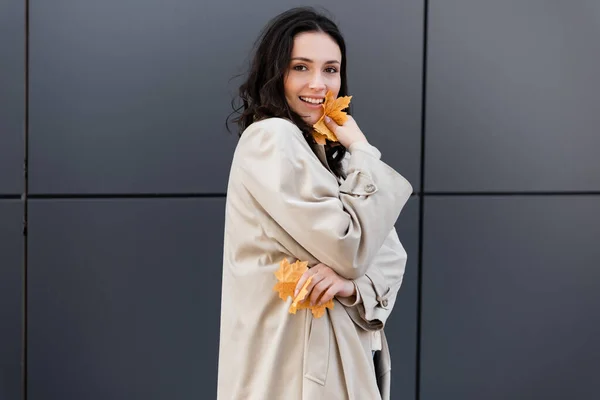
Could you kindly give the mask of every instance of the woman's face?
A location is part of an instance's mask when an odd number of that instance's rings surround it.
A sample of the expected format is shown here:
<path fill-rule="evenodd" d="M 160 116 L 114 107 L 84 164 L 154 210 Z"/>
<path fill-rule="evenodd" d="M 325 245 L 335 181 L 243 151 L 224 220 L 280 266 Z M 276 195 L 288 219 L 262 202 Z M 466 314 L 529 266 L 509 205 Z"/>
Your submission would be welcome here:
<path fill-rule="evenodd" d="M 325 98 L 327 91 L 331 91 L 334 97 L 337 98 L 341 84 L 340 70 L 342 59 L 340 48 L 330 36 L 322 32 L 304 32 L 295 36 L 289 68 L 284 79 L 284 91 L 287 102 L 291 109 L 302 117 L 308 124 L 312 125 L 316 123 L 322 115 L 323 109 L 321 105 Z"/>

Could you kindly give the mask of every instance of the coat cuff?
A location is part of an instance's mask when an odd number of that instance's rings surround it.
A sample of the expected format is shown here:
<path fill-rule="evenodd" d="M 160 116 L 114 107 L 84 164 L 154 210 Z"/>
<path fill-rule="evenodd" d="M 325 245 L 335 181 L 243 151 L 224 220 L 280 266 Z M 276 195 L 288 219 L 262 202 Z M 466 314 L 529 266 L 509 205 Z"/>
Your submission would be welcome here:
<path fill-rule="evenodd" d="M 357 293 L 356 297 L 339 300 L 341 304 L 345 306 L 350 316 L 356 324 L 366 330 L 370 331 L 383 329 L 393 307 L 393 296 L 394 292 L 391 287 L 386 286 L 384 276 L 376 269 L 374 269 L 367 274 L 353 281 L 357 289 Z"/>
<path fill-rule="evenodd" d="M 346 178 L 339 188 L 340 193 L 356 196 L 363 196 L 368 197 L 378 192 L 379 188 L 372 176 L 367 171 L 370 169 L 364 167 L 372 162 L 372 158 L 380 160 L 381 154 L 378 149 L 366 142 L 355 142 L 348 148 L 352 156 L 352 164 L 348 169 Z"/>
<path fill-rule="evenodd" d="M 378 270 L 374 269 L 357 280 L 358 292 L 359 290 L 362 302 L 359 306 L 359 311 L 361 315 L 367 322 L 384 326 L 391 312 L 393 307 L 393 299 L 391 298 L 395 292 L 386 283 L 385 278 Z"/>
<path fill-rule="evenodd" d="M 353 280 L 352 282 L 355 288 L 355 295 L 349 297 L 343 298 L 338 298 L 339 302 L 346 307 L 354 307 L 358 305 L 362 300 L 358 287 L 355 281 Z"/>

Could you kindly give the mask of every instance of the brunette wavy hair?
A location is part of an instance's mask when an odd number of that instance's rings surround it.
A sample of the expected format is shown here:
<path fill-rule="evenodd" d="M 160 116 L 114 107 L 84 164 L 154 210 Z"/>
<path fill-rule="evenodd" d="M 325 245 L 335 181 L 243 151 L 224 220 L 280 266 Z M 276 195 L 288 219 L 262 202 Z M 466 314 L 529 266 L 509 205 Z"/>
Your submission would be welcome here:
<path fill-rule="evenodd" d="M 316 144 L 312 135 L 313 128 L 288 106 L 284 92 L 284 79 L 289 67 L 295 36 L 300 33 L 307 32 L 322 32 L 328 34 L 339 46 L 342 57 L 340 69 L 341 81 L 339 96 L 348 96 L 346 66 L 347 62 L 345 41 L 338 27 L 330 18 L 310 7 L 297 7 L 284 12 L 276 16 L 265 26 L 254 45 L 253 55 L 246 79 L 239 88 L 238 93 L 239 98 L 235 98 L 232 102 L 233 111 L 228 118 L 235 114 L 240 114 L 233 121 L 238 127 L 240 136 L 247 127 L 254 122 L 271 117 L 281 117 L 292 121 L 302 132 L 306 140 L 313 149 Z M 343 176 L 341 162 L 347 150 L 338 143 L 333 143 L 328 141 L 325 147 L 328 165 L 337 176 Z M 236 100 L 243 103 L 237 107 L 235 106 Z M 349 115 L 352 110 L 347 109 Z"/>

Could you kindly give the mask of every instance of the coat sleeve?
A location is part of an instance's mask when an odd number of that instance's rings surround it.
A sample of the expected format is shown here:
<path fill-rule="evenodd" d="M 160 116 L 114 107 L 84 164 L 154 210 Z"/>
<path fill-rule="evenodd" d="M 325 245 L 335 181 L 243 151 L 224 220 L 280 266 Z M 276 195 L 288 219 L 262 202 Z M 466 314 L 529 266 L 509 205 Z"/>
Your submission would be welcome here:
<path fill-rule="evenodd" d="M 407 258 L 407 254 L 398 237 L 396 229 L 392 229 L 364 276 L 359 277 L 353 280 L 356 288 L 356 296 L 348 298 L 338 298 L 338 301 L 348 309 L 349 314 L 356 324 L 367 330 L 379 330 L 383 328 L 394 307 L 398 293 L 403 281 Z"/>
<path fill-rule="evenodd" d="M 271 119 L 254 124 L 244 132 L 238 146 L 234 162 L 239 167 L 243 185 L 270 217 L 319 261 L 329 266 L 340 275 L 348 279 L 355 279 L 365 274 L 393 226 L 412 192 L 412 188 L 408 181 L 381 160 L 379 150 L 366 143 L 358 143 L 351 146 L 349 150 L 353 155 L 347 170 L 347 178 L 340 186 L 334 176 L 325 169 L 296 126 L 282 119 Z"/>

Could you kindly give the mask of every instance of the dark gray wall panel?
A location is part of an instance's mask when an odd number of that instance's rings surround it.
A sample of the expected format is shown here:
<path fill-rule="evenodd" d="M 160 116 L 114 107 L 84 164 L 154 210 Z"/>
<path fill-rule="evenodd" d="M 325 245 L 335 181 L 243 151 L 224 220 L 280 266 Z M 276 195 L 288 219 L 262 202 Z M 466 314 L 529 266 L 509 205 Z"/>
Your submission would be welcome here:
<path fill-rule="evenodd" d="M 590 399 L 600 398 L 600 381 L 596 378 L 600 367 L 600 268 L 600 248 L 597 243 L 600 236 L 600 198 L 596 196 L 580 197 L 571 196 L 537 197 L 473 197 L 427 198 L 425 203 L 423 279 L 421 400 Z"/>
<path fill-rule="evenodd" d="M 392 399 L 415 399 L 416 361 L 418 281 L 418 240 L 419 198 L 414 195 L 409 201 L 402 212 L 396 226 L 400 240 L 408 255 L 408 259 L 403 283 L 401 288 L 392 314 L 386 324 L 385 330 L 392 358 Z"/>
<path fill-rule="evenodd" d="M 31 3 L 31 121 L 30 189 L 34 193 L 197 192 L 224 192 L 236 135 L 227 134 L 223 122 L 231 110 L 230 98 L 240 80 L 228 81 L 236 74 L 244 71 L 251 45 L 266 21 L 277 13 L 297 3 L 292 1 L 262 0 L 258 3 L 229 0 L 207 6 L 205 2 L 182 0 L 167 2 L 57 0 Z M 386 160 L 403 172 L 414 186 L 418 187 L 422 5 L 416 0 L 401 2 L 381 1 L 379 6 L 354 0 L 350 3 L 325 2 L 347 34 L 351 53 L 350 82 L 358 121 L 371 140 L 385 151 Z M 366 16 L 375 23 L 364 29 Z M 390 112 L 383 104 L 394 104 L 394 112 Z"/>
<path fill-rule="evenodd" d="M 29 283 L 28 392 L 30 400 L 61 400 L 65 399 L 100 400 L 215 398 L 219 324 L 224 208 L 224 199 L 171 199 L 91 200 L 32 200 L 29 211 Z"/>
<path fill-rule="evenodd" d="M 598 49 L 600 2 L 592 0 L 566 2 L 538 0 L 523 1 L 457 0 L 430 2 L 429 13 L 426 158 L 426 191 L 517 191 L 600 190 L 600 159 L 597 155 L 600 144 L 600 115 L 598 106 L 600 55 Z"/>
<path fill-rule="evenodd" d="M 354 117 L 370 142 L 381 149 L 385 161 L 404 175 L 411 183 L 416 192 L 420 188 L 421 106 L 423 35 L 423 0 L 407 0 L 403 1 L 389 0 L 366 1 L 354 0 L 352 1 L 334 1 L 336 7 L 331 9 L 337 17 L 347 42 L 348 56 L 349 91 L 353 96 Z"/>
<path fill-rule="evenodd" d="M 0 400 L 21 400 L 21 320 L 22 304 L 21 300 L 22 292 L 23 238 L 22 232 L 23 208 L 21 202 L 10 200 L 0 200 Z"/>
<path fill-rule="evenodd" d="M 25 91 L 24 80 L 24 42 L 25 32 L 24 23 L 25 19 L 24 4 L 23 0 L 2 0 L 0 4 L 0 153 L 0 194 L 12 194 L 21 193 L 23 189 L 24 132 L 24 95 Z"/>
<path fill-rule="evenodd" d="M 229 104 L 226 87 L 231 71 L 232 51 L 221 38 L 228 21 L 210 14 L 204 2 L 191 1 L 157 2 L 111 0 L 103 1 L 59 0 L 50 2 L 33 2 L 31 6 L 31 191 L 52 193 L 61 192 L 103 193 L 114 192 L 224 192 L 234 137 L 223 128 Z"/>

